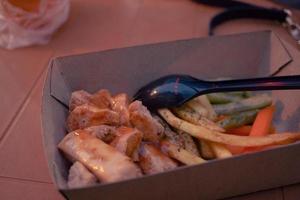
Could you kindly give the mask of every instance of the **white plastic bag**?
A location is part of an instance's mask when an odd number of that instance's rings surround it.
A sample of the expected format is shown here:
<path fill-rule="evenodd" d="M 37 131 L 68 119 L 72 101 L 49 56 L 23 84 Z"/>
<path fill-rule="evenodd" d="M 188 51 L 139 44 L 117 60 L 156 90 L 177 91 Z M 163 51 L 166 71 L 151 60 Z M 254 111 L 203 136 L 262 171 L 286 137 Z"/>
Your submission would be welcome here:
<path fill-rule="evenodd" d="M 50 40 L 52 33 L 56 31 L 67 19 L 69 14 L 70 2 L 69 0 L 41 0 L 40 2 L 38 11 L 34 12 L 26 11 L 9 3 L 7 0 L 1 0 L 0 7 L 0 47 L 11 49 L 28 46 L 35 44 L 46 44 Z"/>

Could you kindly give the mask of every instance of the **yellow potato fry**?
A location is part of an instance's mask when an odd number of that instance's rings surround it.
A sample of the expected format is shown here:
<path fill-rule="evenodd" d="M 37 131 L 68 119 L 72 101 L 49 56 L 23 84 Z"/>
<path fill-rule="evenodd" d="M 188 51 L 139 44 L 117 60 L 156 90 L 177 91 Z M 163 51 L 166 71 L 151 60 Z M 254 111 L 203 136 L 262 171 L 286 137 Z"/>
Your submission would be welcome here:
<path fill-rule="evenodd" d="M 208 113 L 208 119 L 213 120 L 215 120 L 217 116 L 217 115 L 209 101 L 206 95 L 203 95 L 199 96 L 193 99 L 193 101 L 197 101 L 207 109 Z"/>
<path fill-rule="evenodd" d="M 197 156 L 200 156 L 197 146 L 193 139 L 191 135 L 180 130 L 176 130 L 177 134 L 179 135 L 181 140 L 182 140 L 183 146 L 177 145 L 181 147 L 182 147 L 187 151 Z"/>
<path fill-rule="evenodd" d="M 196 125 L 199 125 L 211 130 L 221 132 L 225 132 L 225 130 L 221 127 L 212 121 L 207 119 L 208 118 L 203 117 L 196 112 L 190 108 L 186 106 L 180 106 L 182 107 L 174 108 L 173 109 L 173 110 L 176 114 L 178 116 L 184 120 L 185 120 Z"/>
<path fill-rule="evenodd" d="M 209 117 L 209 113 L 207 109 L 198 101 L 193 100 L 189 100 L 191 101 L 188 101 L 185 105 L 192 109 L 196 112 L 201 116 L 205 117 Z"/>
<path fill-rule="evenodd" d="M 208 143 L 210 144 L 211 148 L 214 153 L 217 159 L 218 158 L 227 158 L 232 156 L 232 153 L 222 144 L 212 142 Z"/>
<path fill-rule="evenodd" d="M 198 164 L 206 162 L 205 160 L 200 157 L 195 155 L 184 149 L 179 147 L 176 145 L 166 140 L 165 140 L 161 142 L 162 148 L 163 151 L 165 152 L 171 157 L 183 163 L 183 164 L 190 165 Z"/>
<path fill-rule="evenodd" d="M 200 140 L 199 139 L 201 153 L 202 157 L 206 159 L 214 159 L 216 157 L 213 151 L 212 150 L 210 145 L 208 141 Z"/>
<path fill-rule="evenodd" d="M 247 147 L 256 146 L 275 145 L 282 144 L 286 144 L 294 142 L 300 139 L 300 133 L 289 133 L 273 134 L 265 136 L 240 136 L 234 135 L 224 134 L 220 132 L 210 130 L 204 127 L 198 126 L 190 123 L 186 121 L 182 120 L 175 116 L 173 114 L 170 110 L 166 109 L 159 109 L 158 111 L 161 116 L 173 127 L 181 130 L 186 132 L 199 139 L 202 139 L 218 143 L 231 145 Z"/>

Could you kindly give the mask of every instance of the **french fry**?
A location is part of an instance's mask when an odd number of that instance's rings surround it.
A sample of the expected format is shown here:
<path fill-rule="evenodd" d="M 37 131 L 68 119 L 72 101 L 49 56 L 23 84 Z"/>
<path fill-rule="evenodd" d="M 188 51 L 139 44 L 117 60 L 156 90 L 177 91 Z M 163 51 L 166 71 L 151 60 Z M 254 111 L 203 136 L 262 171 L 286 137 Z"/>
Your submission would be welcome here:
<path fill-rule="evenodd" d="M 209 113 L 207 109 L 198 101 L 193 99 L 194 100 L 191 100 L 187 102 L 186 102 L 185 106 L 186 105 L 190 108 L 192 109 L 200 115 L 200 116 L 209 117 Z"/>
<path fill-rule="evenodd" d="M 227 158 L 232 156 L 232 153 L 222 144 L 212 142 L 208 143 L 211 145 L 211 148 L 214 153 L 217 159 L 218 158 Z"/>
<path fill-rule="evenodd" d="M 180 106 L 182 107 L 174 108 L 173 109 L 173 110 L 177 116 L 191 123 L 202 126 L 208 129 L 215 131 L 221 132 L 225 132 L 225 129 L 224 129 L 213 122 L 202 116 L 201 115 L 190 108 L 186 106 Z"/>
<path fill-rule="evenodd" d="M 173 127 L 181 130 L 186 132 L 199 139 L 202 139 L 218 143 L 245 147 L 256 146 L 275 145 L 292 143 L 300 139 L 300 133 L 289 133 L 273 134 L 265 136 L 240 136 L 224 134 L 220 132 L 210 130 L 204 127 L 198 126 L 190 123 L 186 121 L 182 120 L 175 116 L 170 110 L 166 109 L 159 109 L 158 111 L 161 116 Z"/>
<path fill-rule="evenodd" d="M 208 119 L 212 120 L 214 121 L 217 117 L 217 115 L 214 109 L 210 103 L 206 95 L 203 95 L 199 96 L 193 99 L 192 101 L 196 101 L 198 102 L 206 108 L 208 112 Z"/>
<path fill-rule="evenodd" d="M 215 155 L 211 148 L 211 147 L 208 141 L 200 140 L 199 139 L 201 153 L 202 157 L 206 159 L 214 159 L 215 157 Z"/>
<path fill-rule="evenodd" d="M 184 164 L 189 165 L 200 164 L 206 162 L 205 160 L 198 156 L 197 156 L 190 152 L 172 143 L 167 140 L 165 140 L 161 142 L 162 150 L 168 154 L 171 157 L 183 163 Z"/>
<path fill-rule="evenodd" d="M 183 148 L 187 151 L 197 156 L 200 156 L 197 146 L 193 139 L 191 135 L 180 130 L 176 130 L 177 134 L 179 134 L 179 135 L 181 139 L 183 144 Z"/>
<path fill-rule="evenodd" d="M 196 113 L 188 107 L 182 106 L 183 107 L 175 108 L 174 110 L 182 119 L 192 123 L 196 125 L 202 126 L 209 129 L 213 131 L 225 132 L 225 130 L 213 122 L 203 117 L 198 113 Z M 202 141 L 202 147 L 204 151 L 205 156 L 209 158 L 215 158 L 213 157 L 221 158 L 228 157 L 232 155 L 225 147 L 219 144 L 213 143 L 211 145 L 209 141 Z"/>

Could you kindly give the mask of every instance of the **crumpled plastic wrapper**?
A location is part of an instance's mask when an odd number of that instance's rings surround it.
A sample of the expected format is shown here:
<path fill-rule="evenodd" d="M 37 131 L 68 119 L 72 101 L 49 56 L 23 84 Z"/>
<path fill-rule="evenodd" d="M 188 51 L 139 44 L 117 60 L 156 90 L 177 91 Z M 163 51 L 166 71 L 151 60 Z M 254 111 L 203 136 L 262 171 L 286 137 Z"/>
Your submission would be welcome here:
<path fill-rule="evenodd" d="M 29 12 L 15 6 L 4 0 L 0 2 L 0 47 L 8 49 L 12 49 L 38 44 L 44 44 L 48 43 L 51 38 L 51 36 L 67 19 L 69 15 L 70 4 L 70 0 L 41 0 L 38 11 L 33 12 Z"/>

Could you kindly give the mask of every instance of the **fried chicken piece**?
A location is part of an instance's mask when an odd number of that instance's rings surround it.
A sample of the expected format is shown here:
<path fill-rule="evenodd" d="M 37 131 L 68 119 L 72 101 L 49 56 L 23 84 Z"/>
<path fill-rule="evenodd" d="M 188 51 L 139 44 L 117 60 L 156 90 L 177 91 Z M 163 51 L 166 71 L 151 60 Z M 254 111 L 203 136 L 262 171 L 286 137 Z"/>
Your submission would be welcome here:
<path fill-rule="evenodd" d="M 102 89 L 92 95 L 91 99 L 91 103 L 97 107 L 101 109 L 106 109 L 104 108 L 111 109 L 113 105 L 113 100 L 109 91 L 105 89 Z"/>
<path fill-rule="evenodd" d="M 138 148 L 133 152 L 131 157 L 132 161 L 137 162 L 139 162 L 139 148 Z"/>
<path fill-rule="evenodd" d="M 113 110 L 118 113 L 119 113 L 120 119 L 120 125 L 127 126 L 131 126 L 130 123 L 128 107 L 129 107 L 129 100 L 128 95 L 124 93 L 121 93 L 113 97 L 113 103 L 112 110 Z"/>
<path fill-rule="evenodd" d="M 140 166 L 145 174 L 153 174 L 166 171 L 177 168 L 177 163 L 175 162 L 170 158 L 164 154 L 158 149 L 154 146 L 150 144 L 142 144 L 140 150 L 140 155 L 139 153 L 140 159 L 140 163 L 139 161 Z"/>
<path fill-rule="evenodd" d="M 164 128 L 157 120 L 152 117 L 148 109 L 144 106 L 143 106 L 141 101 L 135 101 L 129 105 L 129 109 L 130 119 L 131 124 L 138 129 L 144 134 L 143 139 L 147 141 L 157 142 L 163 135 L 164 129 Z"/>
<path fill-rule="evenodd" d="M 69 111 L 73 111 L 77 106 L 80 106 L 84 104 L 89 104 L 91 100 L 92 96 L 92 95 L 87 92 L 83 90 L 80 90 L 72 92 L 71 97 L 69 103 Z"/>
<path fill-rule="evenodd" d="M 66 135 L 63 139 L 58 145 L 58 148 L 68 156 L 75 160 L 80 162 L 98 178 L 101 182 L 105 183 L 119 181 L 133 178 L 142 176 L 140 168 L 135 164 L 131 160 L 131 159 L 118 151 L 113 147 L 105 143 L 99 139 L 83 130 L 77 130 Z"/>
<path fill-rule="evenodd" d="M 85 187 L 90 186 L 96 184 L 97 180 L 97 179 L 84 165 L 77 161 L 71 166 L 71 167 L 69 171 L 68 182 L 68 187 L 71 188 Z"/>
<path fill-rule="evenodd" d="M 118 135 L 112 142 L 110 145 L 114 147 L 120 152 L 132 158 L 132 160 L 136 161 L 136 158 L 133 157 L 135 152 L 139 149 L 140 144 L 142 140 L 143 134 L 138 130 L 134 128 L 125 127 L 121 127 L 117 129 Z"/>
<path fill-rule="evenodd" d="M 69 115 L 67 121 L 67 126 L 69 131 L 73 131 L 77 129 L 83 129 L 90 126 L 100 125 L 104 124 L 109 125 L 118 125 L 119 123 L 119 117 L 118 113 L 108 109 L 100 109 L 94 106 L 86 104 L 83 104 L 85 105 L 77 106 Z"/>
<path fill-rule="evenodd" d="M 108 90 L 106 90 L 102 89 L 104 90 L 99 90 L 99 91 L 93 94 L 93 95 L 83 90 L 74 91 L 71 95 L 71 97 L 69 103 L 69 110 L 72 111 L 78 106 L 80 106 L 86 104 L 92 105 L 95 106 L 100 109 L 106 109 L 104 108 L 111 109 L 114 103 L 114 101 L 111 96 L 111 95 Z"/>
<path fill-rule="evenodd" d="M 100 139 L 106 143 L 109 143 L 113 141 L 117 135 L 117 131 L 116 127 L 105 125 L 101 125 L 97 126 L 93 126 L 83 129 L 92 135 L 95 136 Z"/>

